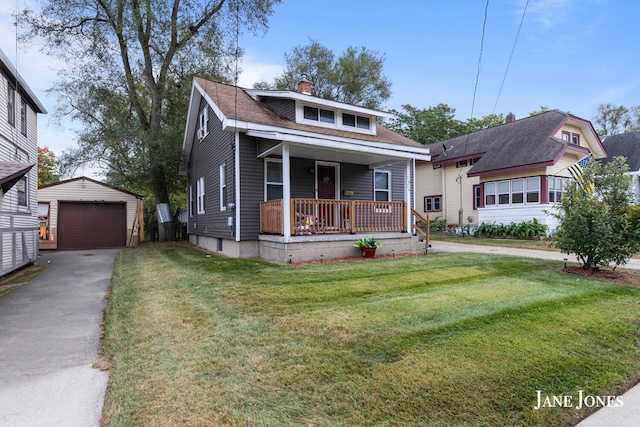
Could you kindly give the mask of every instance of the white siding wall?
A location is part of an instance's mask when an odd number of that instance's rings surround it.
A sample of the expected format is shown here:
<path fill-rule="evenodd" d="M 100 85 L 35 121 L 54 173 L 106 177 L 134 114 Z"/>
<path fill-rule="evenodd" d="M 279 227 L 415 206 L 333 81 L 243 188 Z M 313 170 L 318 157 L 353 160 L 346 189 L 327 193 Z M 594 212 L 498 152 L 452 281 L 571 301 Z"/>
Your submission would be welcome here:
<path fill-rule="evenodd" d="M 127 206 L 127 243 L 128 245 L 135 220 L 143 221 L 135 216 L 138 208 L 138 198 L 129 194 L 89 180 L 81 179 L 75 179 L 70 181 L 39 189 L 38 202 L 43 203 L 49 203 L 50 207 L 49 218 L 50 235 L 54 241 L 57 235 L 58 210 L 59 202 L 71 201 L 86 202 L 126 202 Z M 51 248 L 43 242 L 42 248 Z"/>
<path fill-rule="evenodd" d="M 15 186 L 4 195 L 0 189 L 0 275 L 6 274 L 35 260 L 37 256 L 38 246 L 37 217 L 37 165 L 27 173 L 27 206 L 18 206 L 17 190 Z M 0 161 L 20 162 L 37 164 L 37 115 L 31 105 L 27 104 L 27 136 L 22 135 L 20 129 L 21 111 L 21 94 L 16 90 L 15 105 L 15 128 L 8 123 L 7 98 L 7 92 L 9 83 L 6 75 L 0 73 Z"/>
<path fill-rule="evenodd" d="M 545 210 L 552 211 L 555 209 L 554 204 L 541 204 L 539 205 L 532 205 L 504 207 L 505 206 L 483 208 L 478 210 L 479 223 L 495 223 L 507 225 L 511 223 L 519 223 L 523 221 L 529 221 L 535 218 L 540 223 L 548 226 L 548 234 L 553 232 L 558 225 L 558 220 L 545 213 Z"/>

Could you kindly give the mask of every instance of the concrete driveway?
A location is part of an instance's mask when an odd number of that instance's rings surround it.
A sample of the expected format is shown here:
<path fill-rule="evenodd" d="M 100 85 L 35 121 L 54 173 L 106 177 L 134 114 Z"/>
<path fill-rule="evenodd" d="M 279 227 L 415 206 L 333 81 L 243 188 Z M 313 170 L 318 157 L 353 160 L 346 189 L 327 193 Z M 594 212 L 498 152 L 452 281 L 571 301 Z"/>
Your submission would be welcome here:
<path fill-rule="evenodd" d="M 36 264 L 48 267 L 39 276 L 0 298 L 0 426 L 98 426 L 109 374 L 91 367 L 98 353 L 103 311 L 106 305 L 104 294 L 111 282 L 114 256 L 122 250 L 101 250 L 42 253 Z"/>

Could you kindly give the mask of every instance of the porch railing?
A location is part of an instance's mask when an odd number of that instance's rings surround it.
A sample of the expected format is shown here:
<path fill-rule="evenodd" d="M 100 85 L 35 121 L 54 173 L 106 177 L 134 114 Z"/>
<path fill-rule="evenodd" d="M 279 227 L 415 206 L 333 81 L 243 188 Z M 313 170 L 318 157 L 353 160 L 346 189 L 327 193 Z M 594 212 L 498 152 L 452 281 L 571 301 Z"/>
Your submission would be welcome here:
<path fill-rule="evenodd" d="M 406 231 L 406 204 L 402 202 L 348 201 L 338 200 L 309 199 L 291 199 L 290 212 L 291 235 L 307 235 L 317 233 L 350 233 L 384 231 Z M 261 203 L 260 214 L 261 233 L 284 234 L 284 217 L 283 200 L 276 200 Z"/>

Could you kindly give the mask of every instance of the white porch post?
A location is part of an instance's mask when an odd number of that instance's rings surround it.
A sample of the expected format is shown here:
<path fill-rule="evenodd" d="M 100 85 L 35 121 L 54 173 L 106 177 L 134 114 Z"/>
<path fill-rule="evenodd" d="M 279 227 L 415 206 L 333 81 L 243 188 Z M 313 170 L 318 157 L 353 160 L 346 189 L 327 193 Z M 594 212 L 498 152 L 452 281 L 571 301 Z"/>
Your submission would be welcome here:
<path fill-rule="evenodd" d="M 284 236 L 285 240 L 291 238 L 291 224 L 290 217 L 291 219 L 290 204 L 291 197 L 290 184 L 290 164 L 289 147 L 287 143 L 283 143 L 282 148 L 282 161 L 283 183 L 283 211 L 284 219 L 283 217 Z"/>
<path fill-rule="evenodd" d="M 411 180 L 411 166 L 414 161 L 412 160 L 405 160 L 405 194 L 406 216 L 406 220 L 407 232 L 411 232 L 411 208 L 414 206 L 411 202 L 411 195 L 412 191 Z"/>

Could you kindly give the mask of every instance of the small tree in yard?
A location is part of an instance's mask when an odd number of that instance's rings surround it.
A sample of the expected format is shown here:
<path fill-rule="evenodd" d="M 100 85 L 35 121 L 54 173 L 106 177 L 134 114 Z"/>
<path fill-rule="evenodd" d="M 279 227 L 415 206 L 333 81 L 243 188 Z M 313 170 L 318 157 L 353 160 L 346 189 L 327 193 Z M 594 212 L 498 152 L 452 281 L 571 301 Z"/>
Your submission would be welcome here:
<path fill-rule="evenodd" d="M 625 157 L 617 157 L 605 165 L 595 163 L 584 170 L 583 183 L 593 183 L 593 189 L 587 189 L 575 184 L 570 185 L 563 198 L 556 206 L 556 211 L 549 213 L 560 221 L 555 233 L 554 244 L 565 254 L 576 254 L 585 269 L 589 268 L 591 272 L 599 266 L 607 266 L 611 263 L 615 263 L 614 270 L 619 265 L 626 264 L 627 259 L 640 252 L 640 213 L 638 207 L 631 205 L 633 198 L 628 177 L 623 174 L 629 170 Z"/>

